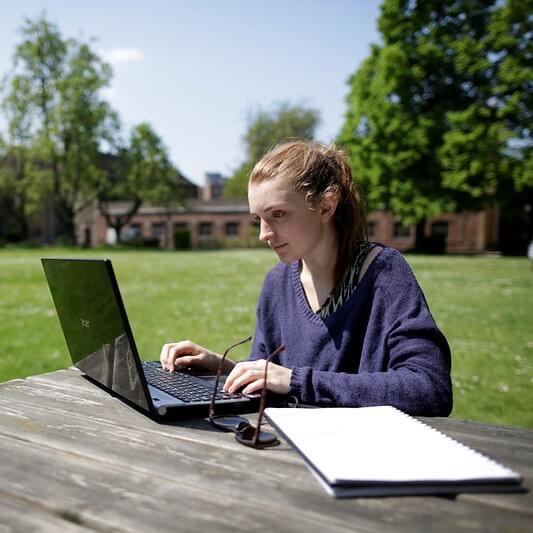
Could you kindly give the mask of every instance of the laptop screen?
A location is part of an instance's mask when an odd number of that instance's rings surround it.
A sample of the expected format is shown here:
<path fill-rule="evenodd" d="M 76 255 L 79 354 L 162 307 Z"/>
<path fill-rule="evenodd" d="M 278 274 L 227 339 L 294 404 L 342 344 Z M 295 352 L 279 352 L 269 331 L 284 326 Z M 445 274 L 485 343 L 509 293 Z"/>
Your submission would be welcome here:
<path fill-rule="evenodd" d="M 144 382 L 140 374 L 140 363 L 120 297 L 110 261 L 106 260 L 95 260 L 53 259 L 43 258 L 42 263 L 73 364 L 94 380 L 146 410 L 151 411 Z"/>

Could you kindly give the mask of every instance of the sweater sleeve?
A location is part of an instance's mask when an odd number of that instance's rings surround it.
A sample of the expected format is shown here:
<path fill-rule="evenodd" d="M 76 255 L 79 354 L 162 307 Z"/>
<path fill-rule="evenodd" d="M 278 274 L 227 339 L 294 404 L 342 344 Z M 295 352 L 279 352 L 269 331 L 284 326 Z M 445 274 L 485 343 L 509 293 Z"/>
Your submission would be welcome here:
<path fill-rule="evenodd" d="M 265 345 L 264 334 L 263 332 L 261 312 L 262 310 L 262 299 L 260 299 L 256 312 L 256 322 L 254 334 L 252 343 L 252 347 L 250 355 L 247 360 L 251 361 L 261 359 L 265 359 L 267 356 Z"/>
<path fill-rule="evenodd" d="M 422 292 L 406 263 L 408 269 L 404 273 L 403 282 L 390 284 L 386 287 L 377 288 L 373 301 L 367 333 L 372 352 L 361 355 L 363 361 L 366 357 L 370 363 L 366 367 L 363 363 L 358 374 L 317 370 L 309 366 L 293 368 L 289 394 L 296 396 L 302 403 L 356 407 L 378 405 L 392 405 L 411 415 L 446 416 L 452 411 L 452 389 L 450 376 L 451 358 L 448 343 L 434 322 Z M 382 361 L 377 369 L 372 367 L 372 360 Z M 383 338 L 381 343 L 373 344 L 372 338 Z"/>
<path fill-rule="evenodd" d="M 256 321 L 252 344 L 251 352 L 248 358 L 249 361 L 264 359 L 267 357 L 267 353 L 264 330 L 265 324 L 265 311 L 264 309 L 266 304 L 267 296 L 270 292 L 269 285 L 271 273 L 268 273 L 264 281 L 263 285 L 256 308 Z M 266 324 L 266 328 L 272 329 L 272 325 Z"/>

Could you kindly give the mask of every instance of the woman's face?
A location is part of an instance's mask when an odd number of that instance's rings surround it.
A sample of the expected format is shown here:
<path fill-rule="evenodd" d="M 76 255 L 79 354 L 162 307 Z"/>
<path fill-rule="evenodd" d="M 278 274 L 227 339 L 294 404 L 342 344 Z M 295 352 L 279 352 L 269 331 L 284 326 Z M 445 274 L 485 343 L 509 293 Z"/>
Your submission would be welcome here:
<path fill-rule="evenodd" d="M 248 190 L 250 213 L 260 221 L 260 240 L 267 242 L 272 249 L 278 254 L 280 260 L 287 263 L 310 256 L 317 250 L 325 235 L 327 222 L 325 221 L 320 208 L 310 209 L 306 202 L 304 193 L 294 191 L 289 182 L 280 178 L 250 184 Z"/>

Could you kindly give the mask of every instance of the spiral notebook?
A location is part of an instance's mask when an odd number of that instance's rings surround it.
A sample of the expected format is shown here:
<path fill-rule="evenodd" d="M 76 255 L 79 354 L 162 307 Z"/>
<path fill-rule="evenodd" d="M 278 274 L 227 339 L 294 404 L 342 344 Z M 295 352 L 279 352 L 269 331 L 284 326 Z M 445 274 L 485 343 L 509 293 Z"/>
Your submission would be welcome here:
<path fill-rule="evenodd" d="M 504 492 L 521 490 L 522 476 L 395 408 L 388 406 L 359 408 L 319 408 L 315 409 L 269 408 L 264 413 L 272 425 L 303 458 L 307 465 L 325 488 L 332 496 L 339 497 L 435 494 L 451 494 L 465 492 Z"/>

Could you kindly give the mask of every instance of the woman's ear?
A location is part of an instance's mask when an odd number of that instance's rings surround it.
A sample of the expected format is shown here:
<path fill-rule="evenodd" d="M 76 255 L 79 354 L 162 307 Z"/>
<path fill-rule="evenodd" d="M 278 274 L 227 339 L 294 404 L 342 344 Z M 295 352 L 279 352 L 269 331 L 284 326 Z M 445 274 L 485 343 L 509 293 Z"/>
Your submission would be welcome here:
<path fill-rule="evenodd" d="M 323 195 L 320 201 L 319 206 L 319 212 L 321 219 L 322 223 L 327 223 L 332 218 L 335 213 L 339 200 L 338 192 L 330 191 L 326 191 Z"/>

